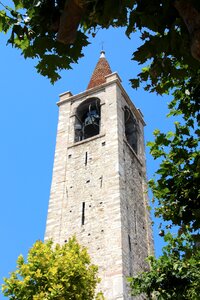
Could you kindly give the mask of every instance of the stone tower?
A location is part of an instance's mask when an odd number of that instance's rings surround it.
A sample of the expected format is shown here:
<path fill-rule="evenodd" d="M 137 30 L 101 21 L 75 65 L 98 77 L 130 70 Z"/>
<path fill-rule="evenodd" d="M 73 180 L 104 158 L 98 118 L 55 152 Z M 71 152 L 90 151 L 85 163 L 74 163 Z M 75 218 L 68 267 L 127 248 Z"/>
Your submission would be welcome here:
<path fill-rule="evenodd" d="M 146 267 L 144 260 L 152 250 L 152 241 L 150 220 L 147 206 L 145 158 L 143 128 L 145 124 L 141 113 L 134 105 L 122 86 L 120 78 L 117 73 L 112 73 L 103 50 L 93 73 L 86 91 L 76 95 L 66 92 L 60 95 L 59 108 L 59 116 L 51 192 L 49 205 L 45 239 L 53 239 L 54 242 L 62 244 L 71 236 L 75 234 L 80 243 L 87 247 L 94 263 L 99 266 L 99 275 L 102 279 L 99 289 L 102 290 L 107 300 L 124 300 L 133 299 L 129 294 L 126 277 L 133 275 Z"/>

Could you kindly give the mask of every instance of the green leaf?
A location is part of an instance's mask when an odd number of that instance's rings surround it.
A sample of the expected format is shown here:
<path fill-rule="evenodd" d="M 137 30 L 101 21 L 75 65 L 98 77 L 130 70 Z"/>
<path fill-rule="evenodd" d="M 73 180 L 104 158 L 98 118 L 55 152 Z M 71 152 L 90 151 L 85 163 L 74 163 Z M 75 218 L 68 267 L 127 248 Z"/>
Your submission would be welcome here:
<path fill-rule="evenodd" d="M 23 8 L 24 6 L 23 5 L 23 1 L 21 0 L 13 0 L 13 1 L 15 5 L 15 9 L 18 10 Z"/>
<path fill-rule="evenodd" d="M 152 147 L 156 144 L 153 142 L 147 142 L 147 146 L 150 147 Z"/>
<path fill-rule="evenodd" d="M 138 88 L 140 84 L 140 80 L 138 79 L 131 79 L 130 81 L 132 85 L 133 88 L 136 89 Z"/>
<path fill-rule="evenodd" d="M 170 131 L 171 132 L 168 132 L 166 136 L 168 140 L 169 139 L 171 138 L 174 137 L 174 132 Z"/>

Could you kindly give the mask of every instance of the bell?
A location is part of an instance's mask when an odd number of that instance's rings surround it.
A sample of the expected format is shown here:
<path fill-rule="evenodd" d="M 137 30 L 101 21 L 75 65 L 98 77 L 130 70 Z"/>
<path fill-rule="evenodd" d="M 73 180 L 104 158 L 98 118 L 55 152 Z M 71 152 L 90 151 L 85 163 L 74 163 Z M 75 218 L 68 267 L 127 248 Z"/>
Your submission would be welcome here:
<path fill-rule="evenodd" d="M 83 130 L 84 134 L 84 138 L 88 138 L 98 134 L 99 132 L 99 123 L 100 117 L 97 112 L 96 110 L 92 110 L 88 112 L 86 117 L 84 121 Z"/>
<path fill-rule="evenodd" d="M 99 127 L 98 125 L 88 124 L 84 129 L 84 137 L 87 138 L 97 135 L 99 132 Z"/>

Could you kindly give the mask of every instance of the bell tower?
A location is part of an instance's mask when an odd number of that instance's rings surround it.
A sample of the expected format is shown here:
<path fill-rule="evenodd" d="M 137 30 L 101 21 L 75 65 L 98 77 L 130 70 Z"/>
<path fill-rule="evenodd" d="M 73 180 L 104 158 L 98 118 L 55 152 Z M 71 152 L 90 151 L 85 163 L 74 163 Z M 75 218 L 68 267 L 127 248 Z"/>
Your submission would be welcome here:
<path fill-rule="evenodd" d="M 143 128 L 145 124 L 141 113 L 134 105 L 121 84 L 121 80 L 116 72 L 112 73 L 110 66 L 105 57 L 104 51 L 102 51 L 88 86 L 84 92 L 73 96 L 70 91 L 62 94 L 58 103 L 59 111 L 59 116 L 52 182 L 45 236 L 45 240 L 52 239 L 56 243 L 62 244 L 71 236 L 75 234 L 80 243 L 87 247 L 93 262 L 99 266 L 99 275 L 102 279 L 99 288 L 104 294 L 106 300 L 128 300 L 133 299 L 129 293 L 126 277 L 131 276 L 147 267 L 144 260 L 152 252 L 153 246 L 147 194 Z"/>

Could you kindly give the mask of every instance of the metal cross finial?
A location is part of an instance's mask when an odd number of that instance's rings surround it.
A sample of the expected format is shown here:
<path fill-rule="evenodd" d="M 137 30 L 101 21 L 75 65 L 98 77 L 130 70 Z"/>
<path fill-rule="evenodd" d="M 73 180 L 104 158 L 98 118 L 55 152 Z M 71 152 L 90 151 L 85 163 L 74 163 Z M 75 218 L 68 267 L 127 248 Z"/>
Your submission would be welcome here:
<path fill-rule="evenodd" d="M 104 44 L 103 40 L 101 43 L 101 45 L 102 49 L 100 53 L 101 53 L 100 58 L 105 58 Z"/>

